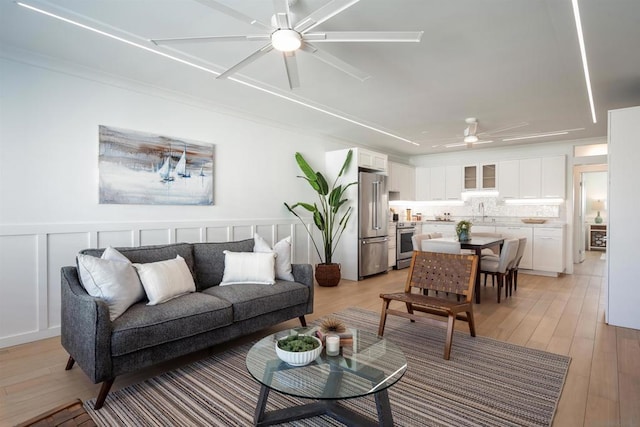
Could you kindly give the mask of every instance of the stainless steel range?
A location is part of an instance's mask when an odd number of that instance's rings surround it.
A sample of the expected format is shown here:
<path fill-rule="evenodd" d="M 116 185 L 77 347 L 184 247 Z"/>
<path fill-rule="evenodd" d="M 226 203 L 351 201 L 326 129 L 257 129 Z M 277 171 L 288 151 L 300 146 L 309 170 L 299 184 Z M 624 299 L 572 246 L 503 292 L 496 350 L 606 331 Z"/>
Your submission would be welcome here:
<path fill-rule="evenodd" d="M 398 222 L 397 225 L 396 238 L 397 242 L 396 249 L 396 269 L 406 268 L 410 266 L 413 250 L 412 236 L 416 233 L 416 222 Z"/>

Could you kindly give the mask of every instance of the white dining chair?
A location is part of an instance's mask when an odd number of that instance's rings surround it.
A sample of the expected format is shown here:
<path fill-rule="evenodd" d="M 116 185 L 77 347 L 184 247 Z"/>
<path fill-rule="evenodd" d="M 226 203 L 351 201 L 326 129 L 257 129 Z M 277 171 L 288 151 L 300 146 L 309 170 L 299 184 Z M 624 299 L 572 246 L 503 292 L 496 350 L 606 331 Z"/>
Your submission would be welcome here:
<path fill-rule="evenodd" d="M 455 254 L 461 254 L 461 247 L 460 242 L 437 241 L 429 239 L 422 242 L 422 250 L 426 252 L 435 252 Z"/>
<path fill-rule="evenodd" d="M 512 294 L 512 290 L 517 290 L 517 281 L 518 271 L 519 265 L 523 257 L 525 248 L 527 243 L 527 237 L 520 237 L 519 242 L 518 249 L 514 260 L 511 264 L 509 268 L 509 296 L 513 295 Z"/>
<path fill-rule="evenodd" d="M 480 261 L 480 273 L 485 273 L 485 286 L 487 275 L 491 275 L 493 282 L 493 277 L 497 277 L 497 302 L 500 303 L 501 297 L 501 290 L 504 285 L 505 289 L 505 297 L 507 296 L 505 283 L 508 278 L 509 267 L 515 259 L 518 250 L 519 240 L 520 239 L 514 238 L 505 240 L 498 259 L 497 260 L 492 257 L 482 257 Z"/>
<path fill-rule="evenodd" d="M 412 237 L 413 250 L 416 251 L 422 251 L 422 245 L 424 241 L 430 239 L 430 235 L 425 233 L 426 234 L 414 234 Z"/>

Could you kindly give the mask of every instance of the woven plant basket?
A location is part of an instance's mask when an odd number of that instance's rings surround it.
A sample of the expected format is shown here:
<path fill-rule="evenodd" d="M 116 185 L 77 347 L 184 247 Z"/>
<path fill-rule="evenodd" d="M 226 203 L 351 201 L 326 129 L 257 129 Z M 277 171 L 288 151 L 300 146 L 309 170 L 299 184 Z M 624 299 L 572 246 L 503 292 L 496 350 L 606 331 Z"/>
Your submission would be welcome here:
<path fill-rule="evenodd" d="M 336 286 L 340 283 L 341 275 L 340 264 L 334 263 L 330 264 L 316 264 L 315 276 L 316 280 L 320 286 L 327 287 L 331 287 Z"/>

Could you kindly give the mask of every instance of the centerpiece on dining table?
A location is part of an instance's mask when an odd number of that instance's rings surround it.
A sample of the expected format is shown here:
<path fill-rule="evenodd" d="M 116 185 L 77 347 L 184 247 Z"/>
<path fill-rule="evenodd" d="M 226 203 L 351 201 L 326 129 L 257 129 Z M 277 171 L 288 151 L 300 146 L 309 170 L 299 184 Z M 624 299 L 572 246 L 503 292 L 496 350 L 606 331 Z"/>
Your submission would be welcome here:
<path fill-rule="evenodd" d="M 456 225 L 456 232 L 458 239 L 458 241 L 463 242 L 471 240 L 471 232 L 472 222 L 465 220 L 460 220 Z"/>

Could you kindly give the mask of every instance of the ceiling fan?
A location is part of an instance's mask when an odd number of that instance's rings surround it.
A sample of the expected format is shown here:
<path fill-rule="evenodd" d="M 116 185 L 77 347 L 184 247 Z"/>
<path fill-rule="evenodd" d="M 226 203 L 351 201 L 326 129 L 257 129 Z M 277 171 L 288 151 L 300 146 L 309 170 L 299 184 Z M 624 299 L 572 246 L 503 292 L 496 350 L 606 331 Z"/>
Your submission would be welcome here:
<path fill-rule="evenodd" d="M 265 33 L 259 34 L 209 36 L 151 39 L 156 45 L 203 42 L 252 41 L 268 41 L 265 45 L 219 75 L 218 79 L 227 78 L 261 57 L 274 50 L 282 54 L 290 90 L 300 86 L 295 53 L 302 51 L 335 68 L 362 81 L 369 79 L 369 75 L 334 56 L 315 47 L 311 42 L 420 42 L 423 31 L 317 31 L 311 32 L 314 28 L 350 7 L 361 0 L 333 0 L 302 19 L 298 19 L 289 9 L 298 0 L 273 0 L 275 12 L 269 26 L 215 0 L 194 0 L 204 5 L 258 28 Z"/>
<path fill-rule="evenodd" d="M 541 132 L 525 134 L 505 134 L 505 132 L 529 125 L 526 121 L 491 131 L 478 132 L 478 119 L 473 117 L 465 118 L 466 128 L 464 129 L 462 141 L 457 137 L 451 142 L 432 146 L 432 148 L 437 148 L 441 147 L 450 148 L 463 147 L 472 148 L 477 145 L 492 143 L 498 140 L 505 142 L 518 140 L 542 138 L 547 137 L 568 134 L 569 132 L 583 130 L 584 128 L 567 129 L 548 132 Z"/>

